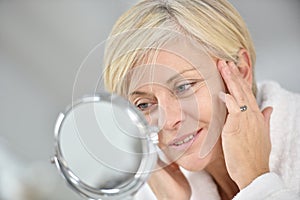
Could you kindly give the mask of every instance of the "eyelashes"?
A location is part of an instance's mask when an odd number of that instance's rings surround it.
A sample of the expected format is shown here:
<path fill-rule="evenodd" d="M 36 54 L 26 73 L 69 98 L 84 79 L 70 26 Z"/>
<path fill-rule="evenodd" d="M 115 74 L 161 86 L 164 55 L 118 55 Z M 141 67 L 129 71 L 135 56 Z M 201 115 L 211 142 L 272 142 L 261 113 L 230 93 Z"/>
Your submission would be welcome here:
<path fill-rule="evenodd" d="M 188 80 L 180 81 L 174 84 L 173 89 L 168 89 L 177 99 L 186 98 L 190 97 L 191 96 L 196 93 L 201 86 L 205 85 L 205 81 L 202 79 L 191 79 L 193 80 Z M 147 94 L 146 96 L 138 96 L 133 102 L 134 105 L 141 111 L 145 113 L 146 112 L 150 112 L 156 108 L 158 103 L 155 94 L 150 94 L 152 95 Z"/>
<path fill-rule="evenodd" d="M 139 110 L 144 111 L 148 110 L 152 105 L 153 107 L 153 103 L 149 103 L 145 102 L 146 103 L 140 103 L 135 106 L 139 109 Z"/>
<path fill-rule="evenodd" d="M 189 96 L 195 93 L 201 86 L 205 85 L 205 81 L 202 79 L 194 79 L 190 80 L 187 80 L 179 82 L 176 84 L 175 85 L 174 90 L 173 88 L 173 93 L 179 98 L 184 98 Z"/>
<path fill-rule="evenodd" d="M 183 83 L 177 86 L 175 86 L 174 91 L 175 94 L 179 95 L 189 91 L 197 82 L 193 81 L 191 82 L 189 82 Z"/>

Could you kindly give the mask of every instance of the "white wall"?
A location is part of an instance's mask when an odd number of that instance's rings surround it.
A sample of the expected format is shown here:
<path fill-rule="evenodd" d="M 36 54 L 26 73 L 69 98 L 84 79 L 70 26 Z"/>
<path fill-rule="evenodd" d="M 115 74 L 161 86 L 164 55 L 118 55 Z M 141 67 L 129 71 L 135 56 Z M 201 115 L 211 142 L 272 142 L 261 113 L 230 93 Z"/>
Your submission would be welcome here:
<path fill-rule="evenodd" d="M 37 185 L 39 189 L 43 189 L 45 195 L 50 192 L 49 199 L 74 199 L 78 196 L 66 188 L 54 166 L 50 165 L 49 160 L 53 153 L 53 133 L 55 120 L 59 112 L 64 110 L 66 105 L 71 103 L 73 85 L 77 71 L 84 58 L 95 45 L 106 39 L 115 20 L 129 5 L 129 1 L 117 0 L 96 1 L 92 0 L 76 1 L 71 0 L 55 1 L 47 1 L 31 0 L 23 1 L 13 0 L 11 1 L 0 1 L 0 124 L 0 148 L 4 144 L 14 158 L 5 157 L 4 150 L 0 151 L 0 199 L 4 199 L 3 195 L 10 200 L 18 200 L 18 191 L 22 189 L 18 184 L 26 179 L 26 185 Z M 100 64 L 87 69 L 80 74 L 87 75 L 76 89 L 76 93 L 79 97 L 93 90 L 97 72 L 101 72 Z M 41 177 L 37 171 L 33 178 L 29 181 L 24 174 L 29 174 L 31 168 L 36 168 L 35 166 L 44 172 Z M 3 173 L 12 175 L 3 180 Z M 17 167 L 12 167 L 16 160 L 20 161 Z M 54 182 L 54 188 L 49 186 L 49 181 Z M 38 193 L 36 199 L 47 199 L 44 197 L 40 198 Z M 13 180 L 7 182 L 8 178 Z M 8 198 L 9 194 L 14 195 Z M 33 196 L 28 199 L 33 200 Z M 7 169 L 3 172 L 2 168 Z M 56 179 L 52 179 L 54 175 Z"/>
<path fill-rule="evenodd" d="M 274 80 L 280 83 L 283 87 L 296 92 L 300 92 L 300 80 L 299 82 L 300 64 L 298 60 L 300 53 L 300 0 L 253 0 L 249 1 L 243 0 L 230 0 L 240 12 L 247 24 L 253 38 L 257 52 L 256 75 L 258 81 L 265 80 Z"/>
<path fill-rule="evenodd" d="M 44 169 L 45 176 L 36 176 L 35 182 L 42 181 L 40 177 L 56 183 L 55 187 L 43 193 L 52 193 L 47 199 L 75 199 L 77 196 L 64 186 L 54 167 L 50 165 L 48 161 L 53 152 L 53 127 L 57 116 L 72 99 L 72 91 L 76 75 L 83 60 L 90 50 L 97 44 L 102 42 L 107 37 L 112 25 L 117 18 L 133 1 L 116 0 L 88 1 L 72 0 L 54 1 L 46 0 L 42 1 L 36 0 L 20 1 L 0 1 L 0 147 L 4 144 L 10 152 L 19 162 L 17 169 L 11 168 L 12 173 L 17 170 L 19 174 L 29 173 L 29 169 L 36 165 L 39 170 Z M 300 1 L 296 0 L 232 0 L 245 19 L 252 34 L 257 50 L 257 80 L 272 79 L 279 81 L 284 87 L 294 91 L 300 92 L 300 87 L 298 75 L 300 71 L 300 65 L 298 60 L 300 53 L 300 11 Z M 82 69 L 75 88 L 75 98 L 84 94 L 93 92 L 102 66 L 96 63 L 102 58 L 93 58 Z M 7 161 L 3 166 L 9 167 L 9 158 L 5 158 L 0 149 L 0 161 Z M 0 188 L 7 183 L 0 180 Z M 53 193 L 59 189 L 59 196 Z M 48 177 L 55 176 L 54 180 Z M 101 53 L 101 45 L 98 52 Z"/>

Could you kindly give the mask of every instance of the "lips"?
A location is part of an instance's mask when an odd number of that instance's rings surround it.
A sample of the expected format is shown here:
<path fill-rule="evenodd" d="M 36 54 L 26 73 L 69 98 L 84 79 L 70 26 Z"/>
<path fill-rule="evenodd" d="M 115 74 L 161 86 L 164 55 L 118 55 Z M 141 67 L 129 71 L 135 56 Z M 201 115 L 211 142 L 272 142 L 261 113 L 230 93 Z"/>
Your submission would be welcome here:
<path fill-rule="evenodd" d="M 195 134 L 191 134 L 193 135 L 188 136 L 184 139 L 174 143 L 171 145 L 179 146 L 183 144 L 183 143 L 187 143 L 188 142 L 194 138 Z"/>
<path fill-rule="evenodd" d="M 202 129 L 201 129 L 196 132 L 191 134 L 185 135 L 181 137 L 177 138 L 173 140 L 169 143 L 169 146 L 177 148 L 181 147 L 185 147 L 191 145 L 197 136 L 198 136 Z"/>

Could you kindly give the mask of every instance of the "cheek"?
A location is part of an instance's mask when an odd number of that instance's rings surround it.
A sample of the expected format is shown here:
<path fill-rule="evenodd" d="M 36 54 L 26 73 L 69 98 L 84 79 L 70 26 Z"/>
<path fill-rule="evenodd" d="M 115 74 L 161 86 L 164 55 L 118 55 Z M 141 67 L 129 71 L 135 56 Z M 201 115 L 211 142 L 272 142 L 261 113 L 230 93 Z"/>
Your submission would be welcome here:
<path fill-rule="evenodd" d="M 211 117 L 212 105 L 212 99 L 209 91 L 207 87 L 205 86 L 201 88 L 196 92 L 196 93 L 183 101 L 182 102 L 182 106 L 184 113 L 193 119 L 197 121 L 209 122 Z"/>
<path fill-rule="evenodd" d="M 151 115 L 147 114 L 144 114 L 144 116 L 149 125 L 156 125 L 154 124 L 153 123 L 153 117 L 152 119 Z"/>

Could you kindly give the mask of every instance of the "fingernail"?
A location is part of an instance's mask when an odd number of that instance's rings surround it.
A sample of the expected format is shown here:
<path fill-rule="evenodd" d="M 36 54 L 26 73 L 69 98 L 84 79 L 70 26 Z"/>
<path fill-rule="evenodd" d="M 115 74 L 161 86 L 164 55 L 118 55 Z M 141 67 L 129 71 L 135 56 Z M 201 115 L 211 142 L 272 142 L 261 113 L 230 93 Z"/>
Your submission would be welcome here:
<path fill-rule="evenodd" d="M 230 60 L 229 65 L 232 70 L 236 70 L 237 68 L 238 67 L 234 64 L 235 63 L 231 61 Z"/>
<path fill-rule="evenodd" d="M 222 91 L 220 91 L 218 96 L 219 96 L 220 99 L 225 103 L 226 103 L 226 93 L 225 93 Z"/>
<path fill-rule="evenodd" d="M 271 106 L 270 117 L 273 112 L 274 108 L 272 107 Z"/>
<path fill-rule="evenodd" d="M 221 62 L 221 66 L 224 67 L 226 66 L 226 63 L 223 59 Z"/>
<path fill-rule="evenodd" d="M 224 66 L 223 61 L 219 61 L 218 64 L 218 69 L 221 70 L 222 70 L 222 69 Z"/>
<path fill-rule="evenodd" d="M 225 63 L 223 69 L 224 67 L 224 72 L 228 75 L 232 74 L 231 73 L 229 66 L 227 63 Z"/>

